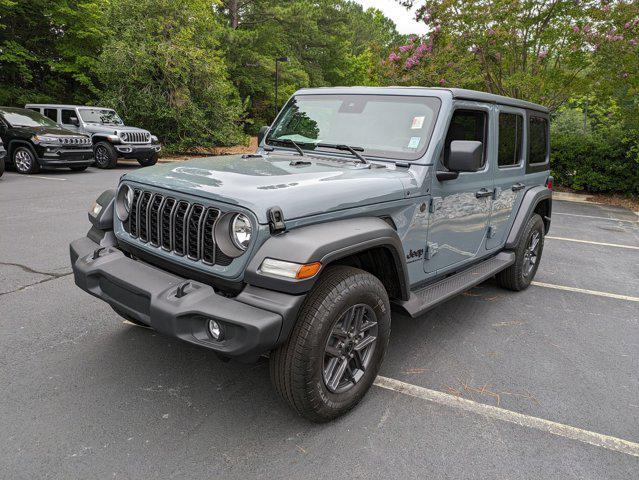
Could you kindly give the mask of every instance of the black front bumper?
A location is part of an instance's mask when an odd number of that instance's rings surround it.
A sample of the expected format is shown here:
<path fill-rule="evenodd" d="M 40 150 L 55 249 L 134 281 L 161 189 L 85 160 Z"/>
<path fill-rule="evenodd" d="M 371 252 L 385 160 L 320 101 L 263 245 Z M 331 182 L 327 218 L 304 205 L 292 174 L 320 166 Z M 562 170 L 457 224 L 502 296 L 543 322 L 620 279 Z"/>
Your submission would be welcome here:
<path fill-rule="evenodd" d="M 113 144 L 120 157 L 127 158 L 133 158 L 146 157 L 160 152 L 161 148 L 160 144 Z"/>
<path fill-rule="evenodd" d="M 241 294 L 234 298 L 229 298 L 217 293 L 209 285 L 180 277 L 128 257 L 115 246 L 102 247 L 87 236 L 70 243 L 70 255 L 76 284 L 82 289 L 110 304 L 113 309 L 121 315 L 138 321 L 162 333 L 215 351 L 223 356 L 236 358 L 242 361 L 253 361 L 285 340 L 281 336 L 283 326 L 293 322 L 304 297 L 284 294 L 247 286 Z M 223 338 L 218 342 L 208 334 L 207 321 L 214 318 L 222 326 Z M 187 282 L 184 296 L 178 295 L 178 288 Z"/>
<path fill-rule="evenodd" d="M 94 163 L 94 156 L 92 148 L 90 147 L 79 149 L 81 148 L 41 147 L 37 149 L 38 159 L 41 166 L 56 167 L 89 166 Z"/>

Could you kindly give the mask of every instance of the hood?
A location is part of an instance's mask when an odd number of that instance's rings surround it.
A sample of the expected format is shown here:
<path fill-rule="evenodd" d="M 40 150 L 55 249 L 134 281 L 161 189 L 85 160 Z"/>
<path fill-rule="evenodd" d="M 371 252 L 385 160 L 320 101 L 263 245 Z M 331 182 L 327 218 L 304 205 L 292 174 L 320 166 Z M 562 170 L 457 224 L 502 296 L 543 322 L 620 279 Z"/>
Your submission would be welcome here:
<path fill-rule="evenodd" d="M 363 165 L 349 161 L 307 156 L 303 157 L 284 154 L 273 154 L 260 157 L 235 155 L 204 158 L 176 163 L 162 164 L 137 170 L 125 175 L 127 180 L 185 193 L 244 207 L 255 213 L 260 223 L 267 223 L 266 211 L 273 206 L 280 207 L 286 220 L 371 204 L 375 204 L 405 198 L 403 183 L 409 183 L 413 176 L 407 168 L 396 169 L 392 163 L 387 166 Z M 302 159 L 311 163 L 295 166 L 289 162 Z"/>
<path fill-rule="evenodd" d="M 86 137 L 86 135 L 59 127 L 46 127 L 42 126 L 38 127 L 29 127 L 17 126 L 12 129 L 24 136 L 41 135 L 70 136 L 76 136 Z"/>
<path fill-rule="evenodd" d="M 92 133 L 99 133 L 118 134 L 121 132 L 130 132 L 149 133 L 148 131 L 140 128 L 127 126 L 117 125 L 107 125 L 87 123 L 85 127 L 86 130 Z"/>

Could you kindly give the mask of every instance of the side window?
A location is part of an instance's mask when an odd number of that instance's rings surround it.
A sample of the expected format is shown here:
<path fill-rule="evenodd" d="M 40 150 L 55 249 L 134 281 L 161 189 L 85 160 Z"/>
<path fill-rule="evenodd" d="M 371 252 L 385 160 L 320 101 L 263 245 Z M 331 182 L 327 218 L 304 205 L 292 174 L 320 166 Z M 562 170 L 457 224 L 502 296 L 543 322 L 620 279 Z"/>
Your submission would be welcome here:
<path fill-rule="evenodd" d="M 67 125 L 71 125 L 72 123 L 70 119 L 72 118 L 70 117 L 76 117 L 76 114 L 74 110 L 67 109 L 63 109 L 62 111 L 61 109 L 61 123 Z"/>
<path fill-rule="evenodd" d="M 549 144 L 548 139 L 548 119 L 536 116 L 530 116 L 529 121 L 528 164 L 545 163 L 548 158 L 548 148 Z"/>
<path fill-rule="evenodd" d="M 498 151 L 498 166 L 501 167 L 511 166 L 519 164 L 522 155 L 523 143 L 523 118 L 521 115 L 509 113 L 499 113 Z"/>
<path fill-rule="evenodd" d="M 484 152 L 482 159 L 482 167 L 485 163 L 486 159 L 486 123 L 487 116 L 486 112 L 477 110 L 456 110 L 453 114 L 446 138 L 445 142 L 443 163 L 448 169 L 448 161 L 451 142 L 457 140 L 464 140 L 479 141 L 483 143 Z"/>
<path fill-rule="evenodd" d="M 53 121 L 57 123 L 58 122 L 57 113 L 57 109 L 45 108 L 44 111 L 44 115 Z"/>

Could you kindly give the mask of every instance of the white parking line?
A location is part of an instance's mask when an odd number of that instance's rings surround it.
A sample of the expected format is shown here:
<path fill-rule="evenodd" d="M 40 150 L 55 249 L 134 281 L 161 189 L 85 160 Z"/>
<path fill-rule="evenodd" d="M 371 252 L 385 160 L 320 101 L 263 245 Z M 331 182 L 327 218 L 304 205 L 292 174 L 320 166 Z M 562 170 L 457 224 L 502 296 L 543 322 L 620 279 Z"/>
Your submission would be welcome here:
<path fill-rule="evenodd" d="M 604 297 L 636 302 L 639 302 L 639 297 L 630 296 L 611 293 L 598 291 L 560 285 L 550 284 L 541 282 L 533 281 L 531 285 L 561 290 L 587 294 Z"/>
<path fill-rule="evenodd" d="M 589 244 L 605 246 L 620 248 L 633 249 L 639 250 L 639 246 L 635 246 L 618 244 L 609 243 L 592 241 L 576 239 L 562 237 L 546 236 L 545 238 L 547 239 L 573 242 Z"/>
<path fill-rule="evenodd" d="M 373 384 L 379 387 L 424 400 L 449 407 L 459 409 L 525 427 L 538 430 L 584 443 L 633 456 L 639 457 L 639 444 L 626 440 L 586 430 L 540 418 L 515 412 L 498 407 L 487 405 L 441 392 L 410 384 L 386 377 L 378 376 Z"/>
<path fill-rule="evenodd" d="M 43 176 L 31 175 L 25 175 L 24 178 L 37 179 L 53 180 L 58 181 L 64 181 L 68 180 L 66 178 L 52 177 Z"/>
<path fill-rule="evenodd" d="M 553 215 L 561 215 L 579 217 L 597 219 L 613 221 L 625 222 L 632 223 L 639 223 L 639 220 L 634 220 L 620 219 L 612 217 L 593 216 L 591 215 L 576 214 L 556 212 L 553 212 Z"/>

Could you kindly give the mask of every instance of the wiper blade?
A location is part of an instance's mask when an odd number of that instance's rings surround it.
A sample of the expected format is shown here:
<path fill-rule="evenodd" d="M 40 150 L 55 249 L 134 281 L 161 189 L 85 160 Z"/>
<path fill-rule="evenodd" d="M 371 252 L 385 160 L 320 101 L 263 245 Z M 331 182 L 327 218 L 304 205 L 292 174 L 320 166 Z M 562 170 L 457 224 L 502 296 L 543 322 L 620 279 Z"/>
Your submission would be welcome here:
<path fill-rule="evenodd" d="M 294 141 L 290 139 L 267 139 L 272 143 L 277 142 L 286 145 L 290 145 L 294 147 L 296 149 L 300 156 L 305 156 L 304 152 L 300 146 Z"/>
<path fill-rule="evenodd" d="M 369 163 L 362 155 L 357 153 L 365 150 L 361 147 L 352 146 L 341 144 L 337 144 L 317 143 L 315 147 L 331 148 L 344 151 L 348 151 L 360 161 L 360 163 L 366 164 Z"/>

